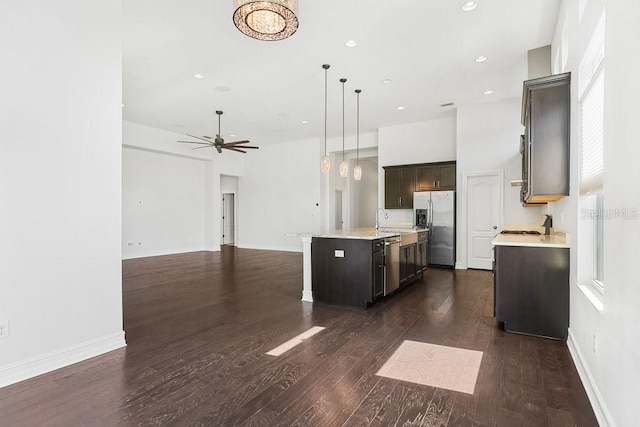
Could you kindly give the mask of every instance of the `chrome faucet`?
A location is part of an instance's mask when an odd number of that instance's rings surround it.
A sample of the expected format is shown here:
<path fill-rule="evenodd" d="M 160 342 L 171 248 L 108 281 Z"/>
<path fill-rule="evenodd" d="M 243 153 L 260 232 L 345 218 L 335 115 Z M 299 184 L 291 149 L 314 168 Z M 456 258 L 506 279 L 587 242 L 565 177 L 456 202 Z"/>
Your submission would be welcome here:
<path fill-rule="evenodd" d="M 382 211 L 384 214 L 384 218 L 387 219 L 388 219 L 388 215 L 386 211 L 382 208 L 378 208 L 376 211 L 375 228 L 376 232 L 378 231 L 380 227 L 379 218 L 379 211 L 383 210 Z"/>

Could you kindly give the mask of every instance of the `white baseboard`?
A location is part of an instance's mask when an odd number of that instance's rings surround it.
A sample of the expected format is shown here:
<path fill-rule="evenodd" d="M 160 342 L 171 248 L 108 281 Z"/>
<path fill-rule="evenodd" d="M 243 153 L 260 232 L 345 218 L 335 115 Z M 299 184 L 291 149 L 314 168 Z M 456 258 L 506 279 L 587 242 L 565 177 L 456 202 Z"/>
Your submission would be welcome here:
<path fill-rule="evenodd" d="M 615 425 L 595 381 L 583 356 L 572 333 L 571 329 L 569 329 L 567 344 L 571 355 L 588 397 L 593 409 L 598 422 L 601 427 L 611 427 Z"/>
<path fill-rule="evenodd" d="M 457 269 L 467 269 L 467 266 L 464 264 L 460 262 L 456 262 L 454 268 Z"/>
<path fill-rule="evenodd" d="M 97 338 L 83 343 L 48 353 L 18 362 L 0 367 L 0 388 L 44 374 L 85 360 L 126 346 L 124 330 L 116 333 Z"/>

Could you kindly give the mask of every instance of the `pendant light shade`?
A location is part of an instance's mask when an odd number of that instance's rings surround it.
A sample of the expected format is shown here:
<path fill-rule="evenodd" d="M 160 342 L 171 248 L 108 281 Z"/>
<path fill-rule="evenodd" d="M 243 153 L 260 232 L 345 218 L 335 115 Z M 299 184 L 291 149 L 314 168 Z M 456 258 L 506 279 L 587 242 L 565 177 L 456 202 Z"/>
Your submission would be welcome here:
<path fill-rule="evenodd" d="M 340 176 L 344 178 L 348 176 L 348 165 L 345 159 L 345 104 L 344 100 L 345 100 L 344 94 L 346 78 L 341 78 L 340 81 L 342 84 L 342 160 L 340 164 L 339 169 Z"/>
<path fill-rule="evenodd" d="M 359 164 L 355 166 L 353 171 L 354 173 L 354 179 L 358 181 L 361 180 L 362 176 L 362 169 L 360 165 Z"/>
<path fill-rule="evenodd" d="M 358 181 L 362 179 L 362 169 L 359 163 L 359 121 L 360 117 L 359 104 L 359 99 L 361 91 L 360 89 L 356 89 L 355 92 L 357 96 L 357 121 L 356 138 L 357 142 L 356 157 L 356 165 L 354 168 L 354 179 Z"/>
<path fill-rule="evenodd" d="M 323 64 L 322 67 L 325 71 L 324 100 L 324 154 L 321 159 L 321 171 L 326 174 L 330 168 L 330 160 L 327 154 L 327 71 L 331 66 L 328 64 Z"/>
<path fill-rule="evenodd" d="M 321 161 L 321 169 L 322 173 L 327 173 L 330 168 L 330 161 L 329 156 L 325 154 L 325 155 L 322 156 Z"/>

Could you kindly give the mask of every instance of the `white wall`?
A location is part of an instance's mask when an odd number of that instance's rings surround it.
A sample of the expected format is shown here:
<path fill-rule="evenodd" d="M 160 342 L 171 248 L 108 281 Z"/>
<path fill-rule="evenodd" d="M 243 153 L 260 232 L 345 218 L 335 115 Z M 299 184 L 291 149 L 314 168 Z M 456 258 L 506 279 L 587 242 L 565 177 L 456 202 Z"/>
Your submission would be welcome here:
<path fill-rule="evenodd" d="M 385 181 L 383 166 L 425 163 L 456 160 L 456 118 L 453 111 L 450 116 L 439 119 L 388 127 L 380 128 L 378 132 L 378 162 L 379 166 L 378 173 L 378 207 L 384 207 L 384 191 Z M 391 209 L 386 211 L 388 219 L 381 217 L 380 224 L 413 224 L 413 211 L 409 209 Z"/>
<path fill-rule="evenodd" d="M 238 206 L 238 246 L 249 248 L 303 251 L 300 237 L 290 235 L 302 232 L 318 232 L 321 228 L 321 211 L 324 207 L 321 197 L 321 174 L 319 165 L 318 140 L 308 140 L 265 146 L 252 152 L 246 158 L 245 173 L 239 181 L 239 192 L 241 200 Z"/>
<path fill-rule="evenodd" d="M 122 173 L 123 201 L 122 213 L 123 229 L 122 253 L 123 259 L 205 250 L 204 233 L 205 211 L 205 161 L 126 147 L 123 150 L 123 169 Z"/>
<path fill-rule="evenodd" d="M 539 223 L 542 212 L 540 207 L 523 207 L 520 202 L 520 187 L 510 187 L 509 180 L 521 179 L 521 156 L 519 152 L 520 136 L 523 132 L 523 127 L 520 123 L 521 107 L 521 99 L 511 99 L 480 105 L 458 108 L 457 117 L 457 179 L 458 187 L 457 200 L 458 208 L 457 225 L 457 261 L 461 267 L 466 267 L 467 254 L 466 219 L 464 212 L 463 193 L 463 174 L 475 172 L 504 171 L 505 188 L 503 193 L 504 209 L 504 224 Z"/>
<path fill-rule="evenodd" d="M 0 320 L 9 320 L 10 338 L 0 340 L 0 386 L 43 373 L 125 345 L 122 323 L 121 262 L 121 2 L 105 1 L 63 0 L 56 2 L 30 0 L 19 2 L 3 2 L 0 8 L 0 37 L 3 56 L 0 77 L 2 82 L 0 165 L 0 296 Z"/>
<path fill-rule="evenodd" d="M 191 145 L 176 143 L 181 139 L 187 139 L 184 135 L 130 122 L 122 121 L 122 132 L 124 168 L 123 173 L 123 257 L 128 258 L 205 250 L 216 251 L 220 249 L 221 226 L 221 186 L 226 176 L 243 176 L 245 155 L 226 151 L 219 155 L 215 149 L 193 150 Z M 138 201 L 145 200 L 143 196 L 147 198 L 147 202 L 140 205 Z M 194 220 L 187 224 L 189 216 Z"/>
<path fill-rule="evenodd" d="M 373 158 L 360 158 L 359 164 L 362 170 L 362 179 L 357 183 L 353 178 L 353 174 L 350 175 L 350 181 L 352 185 L 354 197 L 351 198 L 353 205 L 353 223 L 355 227 L 373 227 L 375 224 L 375 214 L 378 204 L 378 170 L 377 157 Z M 355 166 L 355 162 L 352 162 L 353 166 Z"/>
<path fill-rule="evenodd" d="M 640 298 L 640 271 L 637 267 L 640 232 L 640 219 L 636 218 L 614 218 L 604 221 L 604 310 L 600 313 L 576 286 L 579 266 L 575 248 L 587 245 L 576 236 L 571 259 L 570 348 L 601 425 L 631 426 L 637 424 L 640 375 L 640 341 L 637 333 L 640 316 L 638 305 Z M 637 161 L 640 156 L 640 146 L 637 141 L 637 101 L 640 96 L 640 85 L 636 74 L 640 67 L 640 55 L 636 46 L 640 35 L 637 19 L 640 14 L 640 1 L 607 1 L 606 6 L 605 77 L 605 97 L 604 210 L 640 209 L 640 193 L 633 187 L 640 179 Z M 552 209 L 559 224 L 576 235 L 580 218 L 578 207 L 579 142 L 577 85 L 579 62 L 605 4 L 605 0 L 589 0 L 581 20 L 579 16 L 578 2 L 563 1 L 553 46 L 554 57 L 566 58 L 566 71 L 572 71 L 571 196 L 553 204 Z M 597 335 L 597 353 L 593 351 L 593 334 Z M 562 34 L 568 35 L 563 50 Z M 564 222 L 559 219 L 559 212 L 563 212 Z"/>

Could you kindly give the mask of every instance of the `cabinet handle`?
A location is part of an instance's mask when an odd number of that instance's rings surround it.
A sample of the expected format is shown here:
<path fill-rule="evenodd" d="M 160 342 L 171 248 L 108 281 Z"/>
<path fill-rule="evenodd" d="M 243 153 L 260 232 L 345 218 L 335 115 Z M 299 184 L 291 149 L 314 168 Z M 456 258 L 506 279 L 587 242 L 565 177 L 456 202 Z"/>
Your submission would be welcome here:
<path fill-rule="evenodd" d="M 403 197 L 399 196 L 399 206 L 402 206 L 402 198 Z"/>

